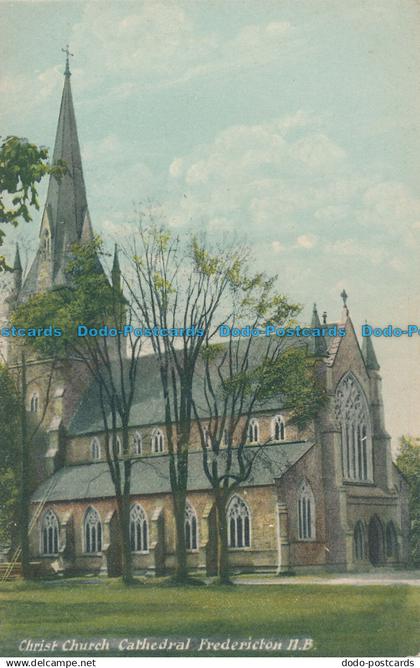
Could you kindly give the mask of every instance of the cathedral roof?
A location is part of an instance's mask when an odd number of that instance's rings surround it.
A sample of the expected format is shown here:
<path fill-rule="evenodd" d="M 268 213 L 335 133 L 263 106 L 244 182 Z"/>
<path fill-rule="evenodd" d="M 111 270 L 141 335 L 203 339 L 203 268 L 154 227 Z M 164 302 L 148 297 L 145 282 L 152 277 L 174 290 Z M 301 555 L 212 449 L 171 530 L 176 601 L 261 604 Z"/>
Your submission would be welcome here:
<path fill-rule="evenodd" d="M 95 463 L 63 467 L 37 488 L 32 497 L 33 502 L 42 501 L 49 487 L 48 501 L 68 501 L 80 499 L 93 499 L 115 497 L 115 490 L 110 475 L 107 462 Z M 253 487 L 273 484 L 274 480 L 280 477 L 312 448 L 314 442 L 301 441 L 267 445 L 256 457 L 251 477 L 242 486 Z M 134 460 L 131 475 L 131 495 L 144 495 L 170 493 L 171 489 L 169 475 L 168 455 L 149 455 Z M 189 453 L 189 478 L 188 491 L 211 489 L 203 469 L 201 450 Z M 246 446 L 250 453 L 256 450 L 255 446 Z"/>
<path fill-rule="evenodd" d="M 130 414 L 130 427 L 160 425 L 165 423 L 164 403 L 158 358 L 152 354 L 141 356 L 140 358 L 132 406 Z M 73 436 L 103 432 L 103 420 L 98 391 L 94 381 L 82 397 L 71 421 L 68 428 L 69 434 Z M 205 408 L 207 405 L 204 394 L 202 378 L 202 370 L 199 363 L 194 377 L 193 390 L 199 413 L 203 418 L 207 417 Z M 273 398 L 264 400 L 263 406 L 259 408 L 256 405 L 254 412 L 279 410 L 283 404 L 281 395 Z M 290 347 L 307 345 L 307 340 L 290 337 L 284 340 L 285 349 Z M 259 356 L 260 345 L 264 344 L 264 340 L 258 340 L 253 347 L 252 355 Z M 214 389 L 220 387 L 215 366 L 214 373 Z M 116 361 L 113 377 L 119 379 L 119 365 Z M 126 363 L 127 373 L 129 369 L 129 363 L 127 359 Z M 247 409 L 244 405 L 244 414 Z"/>

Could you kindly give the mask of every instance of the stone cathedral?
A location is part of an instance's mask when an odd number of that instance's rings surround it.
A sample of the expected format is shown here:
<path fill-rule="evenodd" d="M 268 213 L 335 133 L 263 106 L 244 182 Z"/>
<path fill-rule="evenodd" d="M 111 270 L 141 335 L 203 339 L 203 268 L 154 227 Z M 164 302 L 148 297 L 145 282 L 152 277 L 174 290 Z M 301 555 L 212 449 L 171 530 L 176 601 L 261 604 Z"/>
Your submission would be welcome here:
<path fill-rule="evenodd" d="M 329 400 L 314 422 L 302 432 L 287 422 L 289 417 L 279 401 L 259 408 L 250 421 L 247 447 L 254 448 L 263 442 L 270 466 L 255 465 L 252 477 L 231 497 L 227 510 L 230 559 L 234 571 L 300 572 L 319 570 L 358 570 L 404 564 L 408 559 L 408 511 L 406 482 L 392 460 L 390 438 L 385 427 L 379 364 L 370 337 L 360 347 L 345 300 L 341 315 L 334 324 L 345 328 L 346 336 L 312 339 L 313 353 L 318 357 Z M 32 451 L 32 486 L 30 538 L 31 555 L 42 573 L 115 572 L 115 556 L 117 549 L 116 508 L 112 484 L 105 459 L 101 415 L 88 373 L 76 359 L 62 360 L 54 372 L 47 402 L 48 371 L 45 362 L 32 358 L 27 365 L 28 384 L 27 411 L 35 415 L 47 411 L 39 438 Z M 132 477 L 131 544 L 135 572 L 161 575 L 174 569 L 175 538 L 160 382 L 152 355 L 143 364 L 145 381 L 139 382 L 131 416 Z M 89 213 L 71 89 L 71 73 L 67 61 L 53 159 L 65 161 L 69 170 L 59 183 L 51 177 L 41 222 L 38 249 L 28 272 L 24 277 L 18 251 L 14 266 L 14 289 L 7 302 L 9 311 L 32 295 L 64 284 L 65 266 L 72 243 L 92 239 L 92 225 Z M 199 439 L 192 445 L 185 527 L 190 569 L 211 574 L 215 572 L 216 538 L 215 511 L 211 491 L 202 468 Z M 11 345 L 8 352 L 8 364 L 12 368 L 19 364 Z M 321 325 L 314 306 L 312 326 Z"/>

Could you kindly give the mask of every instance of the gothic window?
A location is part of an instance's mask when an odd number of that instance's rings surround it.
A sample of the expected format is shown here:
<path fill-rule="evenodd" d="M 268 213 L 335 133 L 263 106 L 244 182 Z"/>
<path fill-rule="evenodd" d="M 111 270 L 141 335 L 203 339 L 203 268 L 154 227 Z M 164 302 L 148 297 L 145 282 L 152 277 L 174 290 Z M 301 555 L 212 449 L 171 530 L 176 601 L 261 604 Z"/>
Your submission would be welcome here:
<path fill-rule="evenodd" d="M 95 554 L 101 552 L 102 548 L 102 526 L 99 515 L 94 508 L 90 507 L 86 512 L 84 520 L 85 553 Z"/>
<path fill-rule="evenodd" d="M 54 555 L 58 554 L 58 547 L 59 543 L 58 539 L 59 527 L 57 518 L 54 512 L 49 509 L 44 513 L 41 528 L 41 544 L 42 554 L 47 555 Z"/>
<path fill-rule="evenodd" d="M 359 520 L 356 525 L 354 531 L 354 547 L 355 559 L 359 561 L 366 559 L 366 547 L 365 532 L 364 528 L 363 523 Z"/>
<path fill-rule="evenodd" d="M 122 453 L 122 447 L 121 440 L 119 436 L 115 436 L 112 441 L 114 445 L 115 442 L 116 450 L 116 455 L 117 457 L 121 457 Z"/>
<path fill-rule="evenodd" d="M 141 455 L 142 453 L 142 438 L 141 433 L 137 432 L 134 434 L 133 441 L 133 453 L 136 455 Z"/>
<path fill-rule="evenodd" d="M 152 437 L 152 441 L 151 445 L 152 445 L 151 449 L 153 453 L 162 453 L 164 450 L 164 437 L 162 431 L 159 429 L 157 429 L 153 432 Z"/>
<path fill-rule="evenodd" d="M 299 540 L 311 540 L 315 539 L 315 505 L 313 493 L 308 481 L 304 480 L 300 488 L 298 500 L 298 530 Z"/>
<path fill-rule="evenodd" d="M 50 235 L 48 229 L 45 229 L 43 233 L 42 242 L 42 247 L 44 256 L 48 256 L 50 254 L 51 246 L 51 240 Z"/>
<path fill-rule="evenodd" d="M 336 393 L 336 416 L 341 428 L 342 464 L 344 479 L 351 481 L 372 481 L 372 455 L 370 422 L 368 405 L 361 387 L 353 374 L 349 373 L 339 383 Z"/>
<path fill-rule="evenodd" d="M 195 511 L 191 504 L 187 500 L 185 511 L 185 533 L 186 549 L 190 551 L 194 551 L 198 549 L 198 529 L 197 516 Z"/>
<path fill-rule="evenodd" d="M 144 509 L 138 504 L 136 504 L 131 507 L 130 514 L 130 544 L 132 552 L 148 552 L 148 547 L 149 543 L 148 536 L 148 524 L 146 515 Z"/>
<path fill-rule="evenodd" d="M 232 497 L 232 498 L 228 506 L 227 512 L 228 544 L 230 548 L 241 548 L 250 547 L 251 540 L 250 517 L 250 512 L 246 503 L 237 495 Z"/>
<path fill-rule="evenodd" d="M 227 447 L 229 444 L 229 434 L 228 429 L 224 429 L 223 434 L 223 439 L 222 443 L 224 447 Z"/>
<path fill-rule="evenodd" d="M 92 439 L 91 444 L 91 456 L 92 460 L 99 460 L 101 456 L 101 449 L 99 441 L 96 437 Z"/>
<path fill-rule="evenodd" d="M 252 418 L 249 423 L 248 430 L 248 439 L 249 443 L 258 443 L 259 439 L 259 424 L 257 419 L 256 418 Z"/>
<path fill-rule="evenodd" d="M 207 448 L 211 448 L 212 446 L 210 433 L 208 428 L 206 426 L 204 429 L 204 439 L 205 447 Z"/>
<path fill-rule="evenodd" d="M 37 392 L 34 392 L 31 397 L 30 404 L 30 412 L 35 413 L 37 413 L 39 409 L 39 396 Z"/>
<path fill-rule="evenodd" d="M 386 556 L 391 559 L 397 557 L 397 546 L 398 548 L 397 536 L 394 524 L 391 520 L 386 527 Z"/>
<path fill-rule="evenodd" d="M 285 440 L 285 423 L 283 418 L 281 415 L 277 415 L 272 422 L 272 437 L 274 441 L 281 441 Z"/>

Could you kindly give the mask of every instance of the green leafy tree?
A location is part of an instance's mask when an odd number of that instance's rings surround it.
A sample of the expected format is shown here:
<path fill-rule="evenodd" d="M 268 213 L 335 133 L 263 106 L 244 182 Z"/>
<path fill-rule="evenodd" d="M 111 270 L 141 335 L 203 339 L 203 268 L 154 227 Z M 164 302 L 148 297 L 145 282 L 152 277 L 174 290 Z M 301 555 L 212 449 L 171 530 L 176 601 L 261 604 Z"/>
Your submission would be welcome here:
<path fill-rule="evenodd" d="M 396 462 L 398 467 L 405 477 L 407 481 L 409 489 L 410 532 L 411 554 L 413 560 L 416 564 L 420 563 L 420 439 L 405 435 L 400 438 L 400 449 Z"/>
<path fill-rule="evenodd" d="M 0 224 L 12 224 L 15 228 L 21 219 L 28 223 L 32 220 L 30 208 L 34 207 L 38 211 L 39 205 L 37 187 L 44 176 L 50 174 L 59 179 L 65 173 L 66 169 L 64 162 L 60 161 L 52 167 L 48 161 L 48 149 L 30 143 L 25 139 L 14 136 L 7 136 L 0 145 Z M 10 268 L 4 256 L 0 255 L 0 272 Z M 0 228 L 0 248 L 3 244 L 6 231 Z"/>
<path fill-rule="evenodd" d="M 19 398 L 17 389 L 13 378 L 5 366 L 0 365 L 0 489 L 0 544 L 7 546 L 16 544 L 18 540 L 17 530 L 19 510 Z"/>
<path fill-rule="evenodd" d="M 245 340 L 231 334 L 233 329 L 243 327 L 245 322 L 250 330 L 264 331 L 266 326 L 287 327 L 293 325 L 300 308 L 275 291 L 275 280 L 260 274 L 251 275 L 248 267 L 242 265 L 231 292 L 225 295 L 225 302 L 230 300 L 226 322 L 231 333 L 223 343 L 214 343 L 212 332 L 207 332 L 202 349 L 202 365 L 198 366 L 193 395 L 193 405 L 201 442 L 204 472 L 212 488 L 216 511 L 218 540 L 217 565 L 219 582 L 230 584 L 227 515 L 227 506 L 232 495 L 240 485 L 252 477 L 255 464 L 262 460 L 262 465 L 270 469 L 269 444 L 271 440 L 250 444 L 248 439 L 250 423 L 253 414 L 275 400 L 289 416 L 289 423 L 296 423 L 301 429 L 315 417 L 325 400 L 325 395 L 317 371 L 317 360 L 307 354 L 306 347 L 290 345 L 290 339 L 274 336 L 248 336 Z"/>
<path fill-rule="evenodd" d="M 87 368 L 93 381 L 93 390 L 97 395 L 104 426 L 106 457 L 116 496 L 121 542 L 121 566 L 124 583 L 130 584 L 133 580 L 129 528 L 131 473 L 133 460 L 129 440 L 129 422 L 135 387 L 142 339 L 128 336 L 128 341 L 119 334 L 112 338 L 97 336 L 78 337 L 77 328 L 79 323 L 91 328 L 99 329 L 107 323 L 121 331 L 125 325 L 130 324 L 130 315 L 121 289 L 119 269 L 114 267 L 111 285 L 103 271 L 98 257 L 104 253 L 101 239 L 97 238 L 91 242 L 73 245 L 72 255 L 66 266 L 67 285 L 60 288 L 36 295 L 18 308 L 12 317 L 15 326 L 43 328 L 51 325 L 61 330 L 62 335 L 58 337 L 28 337 L 29 345 L 45 358 L 76 359 Z M 119 453 L 117 437 L 121 433 L 122 457 Z"/>

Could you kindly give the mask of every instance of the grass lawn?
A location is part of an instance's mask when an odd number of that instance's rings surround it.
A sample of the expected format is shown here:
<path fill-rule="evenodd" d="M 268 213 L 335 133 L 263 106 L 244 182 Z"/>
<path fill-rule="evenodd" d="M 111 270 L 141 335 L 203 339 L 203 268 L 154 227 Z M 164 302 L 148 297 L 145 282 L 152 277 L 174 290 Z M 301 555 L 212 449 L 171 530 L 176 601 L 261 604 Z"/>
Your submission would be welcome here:
<path fill-rule="evenodd" d="M 313 638 L 315 648 L 299 655 L 312 656 L 399 656 L 416 655 L 420 650 L 418 632 L 420 613 L 420 589 L 403 585 L 389 586 L 306 585 L 210 587 L 172 587 L 147 584 L 128 589 L 117 580 L 81 580 L 29 582 L 16 581 L 0 585 L 0 653 L 3 657 L 20 655 L 18 645 L 25 638 L 36 640 L 60 640 L 75 638 L 79 640 L 137 638 L 151 637 L 231 639 L 288 638 Z M 124 653 L 131 656 L 148 655 L 152 653 L 138 651 Z M 94 656 L 95 652 L 78 651 L 76 655 Z M 265 653 L 245 651 L 242 655 L 257 656 Z M 278 650 L 270 656 L 291 655 Z M 108 655 L 125 655 L 117 650 L 111 650 Z M 218 655 L 231 656 L 236 653 L 221 651 Z M 186 653 L 170 651 L 169 655 L 182 656 Z M 30 656 L 45 656 L 54 654 L 42 652 Z M 71 654 L 60 650 L 55 655 Z M 215 654 L 201 652 L 202 657 Z M 164 655 L 163 650 L 152 655 Z"/>

